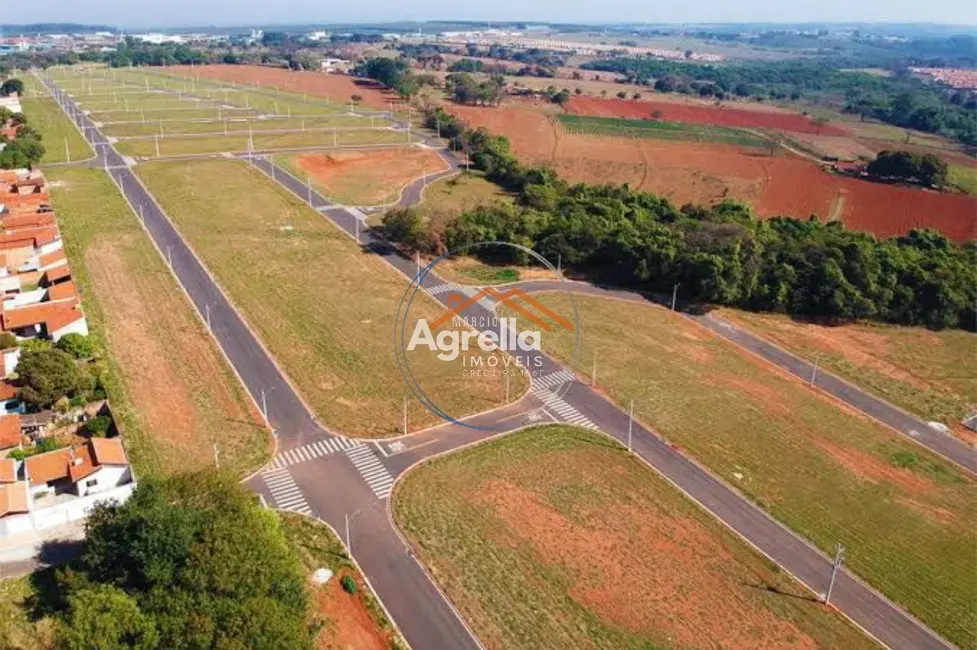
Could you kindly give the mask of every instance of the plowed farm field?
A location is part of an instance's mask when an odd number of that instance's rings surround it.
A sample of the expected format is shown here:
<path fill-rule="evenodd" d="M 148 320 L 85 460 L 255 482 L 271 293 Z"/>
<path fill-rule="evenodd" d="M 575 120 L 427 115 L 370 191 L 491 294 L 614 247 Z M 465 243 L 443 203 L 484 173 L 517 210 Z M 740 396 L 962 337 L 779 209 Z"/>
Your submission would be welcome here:
<path fill-rule="evenodd" d="M 841 220 L 851 229 L 865 230 L 881 237 L 905 234 L 913 228 L 932 227 L 958 243 L 977 237 L 977 204 L 972 197 L 880 184 L 830 174 L 813 162 L 779 149 L 773 156 L 768 151 L 712 143 L 667 141 L 658 139 L 571 135 L 561 128 L 556 117 L 535 109 L 531 103 L 516 102 L 499 108 L 453 107 L 449 109 L 470 124 L 509 137 L 514 153 L 527 162 L 552 165 L 563 178 L 575 182 L 627 184 L 634 188 L 665 196 L 678 206 L 688 203 L 711 205 L 729 197 L 751 204 L 762 219 L 781 215 L 803 218 L 816 214 L 823 220 Z"/>
<path fill-rule="evenodd" d="M 311 71 L 292 71 L 284 69 L 259 66 L 235 65 L 210 65 L 206 66 L 174 66 L 166 70 L 180 75 L 191 73 L 204 78 L 256 85 L 299 93 L 322 98 L 341 103 L 349 102 L 353 94 L 363 97 L 361 104 L 368 107 L 387 109 L 391 102 L 401 103 L 398 96 L 370 82 L 339 74 L 329 74 Z"/>
<path fill-rule="evenodd" d="M 767 128 L 781 131 L 842 136 L 847 133 L 839 127 L 829 124 L 819 126 L 807 117 L 789 112 L 749 110 L 724 106 L 713 106 L 652 101 L 636 101 L 582 97 L 573 97 L 569 104 L 569 111 L 574 114 L 629 118 L 650 118 L 654 115 L 659 119 L 668 122 L 681 122 L 743 128 Z"/>

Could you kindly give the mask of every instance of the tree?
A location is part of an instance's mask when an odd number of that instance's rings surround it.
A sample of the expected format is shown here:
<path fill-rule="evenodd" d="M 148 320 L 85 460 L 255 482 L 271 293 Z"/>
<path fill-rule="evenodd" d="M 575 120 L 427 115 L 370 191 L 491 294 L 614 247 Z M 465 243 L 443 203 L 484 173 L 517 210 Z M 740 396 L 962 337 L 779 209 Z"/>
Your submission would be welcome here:
<path fill-rule="evenodd" d="M 878 177 L 890 178 L 920 183 L 925 185 L 942 186 L 947 183 L 948 173 L 948 166 L 946 162 L 931 153 L 922 155 L 907 151 L 890 151 L 886 150 L 879 153 L 874 161 L 869 164 L 866 169 L 868 173 Z"/>
<path fill-rule="evenodd" d="M 426 251 L 429 247 L 430 241 L 424 220 L 419 211 L 413 208 L 403 208 L 388 211 L 382 218 L 382 227 L 385 235 L 391 240 L 403 244 L 412 250 Z"/>
<path fill-rule="evenodd" d="M 617 97 L 622 100 L 627 98 L 627 92 L 623 91 L 621 91 L 617 93 Z"/>
<path fill-rule="evenodd" d="M 355 104 L 359 104 L 363 101 L 363 97 L 361 95 L 357 94 L 352 94 L 350 98 L 351 102 Z"/>
<path fill-rule="evenodd" d="M 4 332 L 0 334 L 0 350 L 4 350 L 18 347 L 18 343 L 15 335 L 8 332 Z"/>
<path fill-rule="evenodd" d="M 142 648 L 311 648 L 311 632 L 305 619 L 308 602 L 299 561 L 290 550 L 274 513 L 266 510 L 231 477 L 209 471 L 160 479 L 144 478 L 128 501 L 96 504 L 86 523 L 87 544 L 76 571 L 62 570 L 58 577 L 60 590 L 71 607 L 63 619 L 63 638 L 65 647 L 100 647 L 130 647 L 125 643 L 142 643 Z M 84 645 L 72 646 L 71 642 L 96 632 Z M 103 633 L 110 643 L 102 645 Z"/>
<path fill-rule="evenodd" d="M 90 337 L 75 333 L 69 333 L 61 338 L 56 344 L 57 348 L 69 354 L 76 359 L 88 359 L 94 356 L 95 348 L 94 342 Z"/>
<path fill-rule="evenodd" d="M 117 588 L 106 585 L 95 585 L 77 591 L 67 598 L 68 610 L 60 629 L 60 634 L 64 647 L 70 650 L 87 650 L 93 647 L 93 640 L 97 639 L 97 647 L 103 650 L 151 649 L 158 647 L 158 633 L 152 619 L 141 610 L 136 600 Z"/>
<path fill-rule="evenodd" d="M 22 352 L 17 368 L 18 377 L 23 401 L 30 407 L 41 409 L 49 407 L 62 398 L 74 396 L 84 389 L 82 377 L 73 359 L 66 353 L 57 349 L 48 349 L 44 350 L 26 350 Z"/>
<path fill-rule="evenodd" d="M 24 89 L 24 83 L 19 79 L 15 78 L 11 78 L 0 84 L 0 96 L 8 96 L 15 93 L 19 95 L 23 93 Z"/>

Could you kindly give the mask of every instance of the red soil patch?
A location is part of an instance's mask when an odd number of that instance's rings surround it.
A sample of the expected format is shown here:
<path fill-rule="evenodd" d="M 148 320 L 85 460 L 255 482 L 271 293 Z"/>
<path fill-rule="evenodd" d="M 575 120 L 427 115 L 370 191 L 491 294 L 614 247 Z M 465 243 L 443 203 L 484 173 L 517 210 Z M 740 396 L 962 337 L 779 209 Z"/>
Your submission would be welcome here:
<path fill-rule="evenodd" d="M 898 487 L 911 495 L 927 494 L 933 491 L 935 487 L 931 481 L 916 474 L 910 470 L 893 466 L 867 452 L 852 448 L 843 446 L 812 434 L 809 438 L 819 447 L 850 472 L 861 479 L 876 483 L 889 483 Z"/>
<path fill-rule="evenodd" d="M 570 112 L 575 114 L 631 118 L 651 118 L 654 112 L 660 112 L 659 120 L 744 128 L 768 128 L 782 131 L 843 136 L 847 133 L 836 125 L 827 124 L 819 128 L 811 119 L 801 115 L 770 111 L 749 110 L 724 106 L 712 106 L 681 104 L 672 102 L 650 101 L 632 101 L 616 99 L 601 99 L 585 97 L 572 97 L 569 106 Z"/>
<path fill-rule="evenodd" d="M 700 647 L 706 639 L 714 647 L 743 647 L 815 648 L 814 641 L 789 622 L 779 619 L 747 595 L 740 577 L 730 575 L 729 568 L 739 564 L 719 540 L 695 520 L 636 505 L 595 506 L 571 520 L 555 510 L 537 494 L 512 483 L 498 480 L 485 483 L 472 498 L 490 506 L 516 539 L 529 544 L 544 563 L 572 575 L 569 596 L 612 626 L 636 634 L 667 635 L 676 647 Z"/>
<path fill-rule="evenodd" d="M 352 95 L 356 94 L 363 97 L 361 104 L 369 107 L 387 109 L 391 102 L 401 103 L 400 97 L 371 82 L 340 74 L 332 74 L 310 71 L 295 71 L 259 66 L 235 65 L 204 65 L 191 67 L 187 66 L 176 66 L 166 69 L 178 74 L 193 74 L 205 78 L 264 86 L 326 99 L 340 103 L 348 103 Z"/>
<path fill-rule="evenodd" d="M 677 206 L 687 203 L 711 205 L 730 197 L 751 204 L 759 217 L 790 216 L 803 219 L 813 214 L 824 220 L 839 219 L 850 229 L 861 230 L 883 237 L 907 234 L 912 228 L 934 228 L 958 244 L 977 238 L 977 202 L 972 197 L 876 183 L 834 175 L 807 159 L 784 153 L 775 155 L 718 144 L 568 135 L 548 116 L 528 102 L 514 102 L 498 108 L 450 106 L 450 110 L 469 124 L 509 138 L 514 153 L 526 162 L 550 165 L 564 178 L 572 182 L 627 184 L 631 187 L 669 198 Z M 777 118 L 795 118 L 799 116 L 734 109 L 721 109 Z M 706 107 L 678 105 L 683 109 L 702 109 Z M 625 105 L 646 103 L 621 101 Z"/>
<path fill-rule="evenodd" d="M 309 153 L 296 156 L 296 162 L 303 171 L 310 175 L 337 200 L 362 205 L 378 204 L 385 200 L 389 201 L 406 185 L 425 174 L 432 174 L 446 169 L 446 164 L 434 150 L 401 149 L 363 152 Z"/>
<path fill-rule="evenodd" d="M 354 648 L 358 650 L 385 650 L 391 647 L 391 635 L 379 629 L 367 610 L 360 597 L 346 593 L 341 587 L 340 580 L 345 573 L 333 577 L 325 586 L 315 587 L 315 595 L 318 611 L 330 621 L 319 634 L 315 643 L 316 650 L 331 650 L 337 648 Z M 365 587 L 360 583 L 360 589 Z"/>

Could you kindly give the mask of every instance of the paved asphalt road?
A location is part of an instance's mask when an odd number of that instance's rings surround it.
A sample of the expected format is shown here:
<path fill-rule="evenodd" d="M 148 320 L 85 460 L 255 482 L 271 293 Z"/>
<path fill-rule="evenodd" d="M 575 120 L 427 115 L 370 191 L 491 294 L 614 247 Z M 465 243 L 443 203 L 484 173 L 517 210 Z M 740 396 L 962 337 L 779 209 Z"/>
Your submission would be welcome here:
<path fill-rule="evenodd" d="M 687 309 L 683 314 L 719 335 L 743 347 L 782 369 L 808 382 L 814 376 L 814 385 L 859 411 L 881 422 L 973 474 L 977 474 L 977 450 L 955 437 L 935 430 L 919 419 L 892 405 L 819 368 L 815 375 L 814 365 L 799 358 L 761 338 L 712 314 Z M 574 282 L 571 289 L 574 293 L 587 294 L 639 302 L 648 302 L 655 299 L 632 291 L 601 287 L 580 282 Z M 555 281 L 539 280 L 519 282 L 506 286 L 519 288 L 528 293 L 566 289 L 566 284 Z"/>
<path fill-rule="evenodd" d="M 247 483 L 270 503 L 278 505 L 283 489 L 343 535 L 347 515 L 351 515 L 352 551 L 413 648 L 476 648 L 480 646 L 416 561 L 392 525 L 388 515 L 389 501 L 371 489 L 379 476 L 396 477 L 425 458 L 545 419 L 563 421 L 548 402 L 546 409 L 532 394 L 507 407 L 471 418 L 489 432 L 448 424 L 400 440 L 363 444 L 352 450 L 318 455 L 304 451 L 330 435 L 317 424 L 272 361 L 166 217 L 111 146 L 100 147 L 100 158 L 136 209 L 142 208 L 148 231 L 161 250 L 172 255 L 175 272 L 201 314 L 209 303 L 215 335 L 252 395 L 260 401 L 261 390 L 276 389 L 267 394 L 270 420 L 277 429 L 282 450 L 294 461 L 273 480 L 270 472 L 252 477 Z M 824 591 L 830 571 L 830 560 L 699 465 L 668 445 L 660 436 L 635 423 L 633 451 L 737 533 L 816 592 Z M 876 592 L 842 570 L 832 598 L 837 607 L 881 642 L 892 648 L 946 648 L 950 646 Z M 603 397 L 578 382 L 567 384 L 563 402 L 621 442 L 626 442 L 629 416 Z M 360 232 L 361 244 L 413 279 L 418 267 L 371 232 Z M 356 216 L 312 191 L 311 204 L 351 236 L 356 236 Z M 274 171 L 274 179 L 303 199 L 308 198 L 308 187 L 279 168 Z M 107 143 L 88 120 L 73 108 L 69 98 L 63 97 L 69 114 L 87 129 L 90 140 L 99 145 Z M 254 158 L 253 165 L 271 176 L 271 162 Z M 544 373 L 559 372 L 560 366 L 544 356 Z M 443 282 L 432 274 L 423 279 L 423 286 L 430 289 Z M 355 465 L 364 454 L 376 458 L 374 466 Z M 486 308 L 477 304 L 469 311 L 480 315 Z M 417 196 L 410 190 L 403 195 L 410 200 Z"/>

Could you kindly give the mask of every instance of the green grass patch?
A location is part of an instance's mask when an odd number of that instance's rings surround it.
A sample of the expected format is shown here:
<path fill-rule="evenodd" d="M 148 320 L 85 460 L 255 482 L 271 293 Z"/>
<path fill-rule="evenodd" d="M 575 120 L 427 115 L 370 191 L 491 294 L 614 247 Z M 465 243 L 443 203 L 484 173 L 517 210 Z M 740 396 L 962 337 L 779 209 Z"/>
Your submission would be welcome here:
<path fill-rule="evenodd" d="M 391 502 L 395 521 L 486 647 L 538 649 L 592 648 L 779 647 L 798 645 L 839 648 L 871 648 L 875 645 L 841 617 L 813 601 L 809 592 L 782 573 L 615 442 L 599 434 L 564 426 L 546 426 L 518 432 L 433 461 L 412 471 L 399 484 Z"/>
<path fill-rule="evenodd" d="M 977 197 L 977 168 L 957 165 L 951 165 L 949 168 L 949 182 L 970 195 Z"/>
<path fill-rule="evenodd" d="M 213 342 L 117 188 L 102 170 L 60 167 L 46 172 L 75 281 L 80 289 L 91 335 L 97 343 L 98 355 L 107 365 L 107 389 L 115 416 L 121 424 L 131 458 L 139 475 L 187 470 L 213 463 L 213 444 L 219 444 L 221 465 L 243 475 L 264 463 L 269 455 L 269 438 L 252 403 Z"/>
<path fill-rule="evenodd" d="M 734 486 L 778 519 L 829 554 L 839 542 L 846 546 L 846 564 L 851 570 L 953 642 L 968 648 L 976 647 L 971 633 L 977 620 L 977 581 L 973 580 L 973 552 L 977 539 L 972 523 L 977 517 L 974 483 L 954 467 L 892 431 L 844 409 L 795 380 L 775 372 L 722 339 L 664 309 L 637 303 L 578 296 L 576 300 L 583 335 L 578 372 L 589 377 L 594 354 L 598 356 L 597 383 L 618 404 L 627 406 L 633 398 L 635 415 Z M 573 347 L 570 337 L 560 331 L 544 336 L 543 347 L 566 361 Z M 565 296 L 541 295 L 542 302 L 557 311 L 570 309 Z M 907 464 L 909 452 L 919 457 L 910 468 L 899 468 L 893 460 Z"/>
<path fill-rule="evenodd" d="M 90 113 L 90 118 L 96 122 L 105 123 L 121 122 L 129 123 L 157 122 L 161 120 L 216 119 L 250 118 L 256 116 L 258 112 L 248 109 L 240 108 L 220 110 L 216 107 L 208 107 L 204 108 L 189 104 L 186 108 L 163 110 L 158 109 L 141 111 L 137 110 L 125 111 L 121 110 L 94 112 Z"/>
<path fill-rule="evenodd" d="M 28 119 L 29 125 L 41 134 L 45 152 L 42 163 L 54 163 L 67 162 L 69 158 L 74 161 L 90 158 L 93 154 L 91 148 L 55 101 L 49 97 L 25 98 L 21 100 L 23 110 Z"/>
<path fill-rule="evenodd" d="M 715 142 L 750 147 L 769 147 L 768 141 L 743 130 L 734 128 L 686 123 L 631 119 L 587 116 L 568 114 L 557 114 L 559 121 L 569 134 L 618 137 L 697 141 L 698 142 Z"/>
<path fill-rule="evenodd" d="M 329 131 L 294 132 L 275 134 L 254 134 L 251 140 L 255 151 L 281 149 L 308 148 L 355 147 L 359 146 L 407 144 L 406 134 L 379 128 L 375 130 Z M 249 150 L 249 140 L 247 133 L 235 135 L 176 137 L 158 138 L 158 152 L 160 156 L 176 156 L 228 152 L 243 153 Z M 122 140 L 115 145 L 119 152 L 125 155 L 149 158 L 157 157 L 157 139 L 149 138 L 137 140 Z"/>
<path fill-rule="evenodd" d="M 355 127 L 383 127 L 391 125 L 389 120 L 345 115 L 313 116 L 305 118 L 266 118 L 236 119 L 217 121 L 169 121 L 141 124 L 107 124 L 101 130 L 106 136 L 121 137 L 153 136 L 162 132 L 164 136 L 195 133 L 224 134 L 226 128 L 227 132 L 246 135 L 250 126 L 254 130 L 290 130 Z"/>
<path fill-rule="evenodd" d="M 205 160 L 190 162 L 156 162 L 137 166 L 137 172 L 326 425 L 349 434 L 385 437 L 400 433 L 406 388 L 393 356 L 391 329 L 408 282 L 374 255 L 362 251 L 352 239 L 274 181 L 240 161 Z M 505 395 L 504 381 L 459 381 L 459 364 L 438 361 L 427 349 L 412 360 L 418 380 L 439 398 L 439 404 L 449 413 L 477 413 L 502 403 Z M 412 430 L 440 422 L 412 397 L 408 402 L 408 419 Z M 415 304 L 418 317 L 436 318 L 443 311 L 427 298 Z M 511 387 L 513 397 L 526 388 L 524 379 Z"/>

